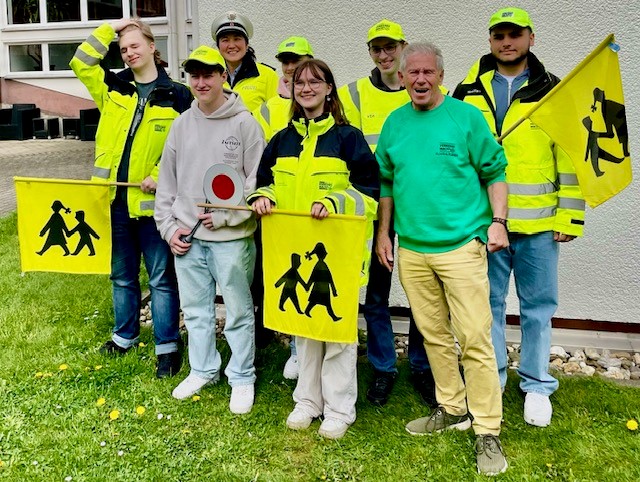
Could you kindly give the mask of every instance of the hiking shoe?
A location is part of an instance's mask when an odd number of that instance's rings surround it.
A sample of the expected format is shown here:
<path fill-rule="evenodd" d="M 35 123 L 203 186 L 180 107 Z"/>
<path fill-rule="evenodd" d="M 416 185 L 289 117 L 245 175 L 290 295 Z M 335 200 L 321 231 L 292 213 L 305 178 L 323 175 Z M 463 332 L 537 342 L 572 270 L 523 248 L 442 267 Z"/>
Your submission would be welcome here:
<path fill-rule="evenodd" d="M 437 433 L 447 430 L 457 429 L 458 430 L 466 430 L 471 427 L 471 421 L 468 414 L 457 416 L 448 414 L 442 406 L 438 406 L 432 415 L 428 417 L 423 417 L 409 422 L 406 426 L 406 430 L 413 435 L 421 435 Z"/>
<path fill-rule="evenodd" d="M 250 412 L 254 403 L 254 387 L 253 383 L 248 385 L 244 385 L 232 387 L 231 396 L 229 406 L 230 411 L 235 414 L 245 414 Z"/>
<path fill-rule="evenodd" d="M 528 424 L 540 427 L 545 427 L 550 424 L 552 416 L 552 406 L 548 396 L 537 393 L 529 392 L 526 394 L 524 406 L 524 419 Z"/>
<path fill-rule="evenodd" d="M 109 340 L 100 347 L 99 351 L 101 354 L 116 355 L 122 355 L 128 352 L 130 348 L 125 348 L 118 346 L 113 340 Z"/>
<path fill-rule="evenodd" d="M 299 372 L 298 360 L 297 355 L 292 354 L 285 364 L 283 371 L 283 378 L 291 380 L 295 380 L 298 378 Z"/>
<path fill-rule="evenodd" d="M 286 422 L 287 427 L 293 430 L 300 430 L 307 429 L 313 421 L 314 417 L 307 413 L 303 408 L 295 407 L 293 411 L 288 415 Z"/>
<path fill-rule="evenodd" d="M 475 448 L 477 460 L 477 469 L 479 474 L 483 474 L 489 476 L 497 475 L 506 471 L 508 464 L 504 455 L 498 436 L 489 434 L 484 434 L 476 436 L 476 441 Z"/>
<path fill-rule="evenodd" d="M 394 372 L 383 372 L 375 371 L 373 381 L 368 390 L 366 395 L 368 400 L 372 403 L 379 406 L 384 406 L 387 402 L 395 382 L 397 374 Z"/>
<path fill-rule="evenodd" d="M 196 394 L 207 384 L 215 384 L 218 380 L 218 378 L 210 379 L 206 379 L 190 373 L 173 391 L 171 395 L 175 398 L 180 400 L 188 398 Z"/>
<path fill-rule="evenodd" d="M 163 354 L 157 356 L 157 367 L 156 374 L 157 378 L 163 378 L 172 377 L 176 375 L 180 370 L 182 362 L 181 354 L 177 351 Z"/>
<path fill-rule="evenodd" d="M 350 424 L 338 419 L 328 417 L 324 419 L 319 428 L 318 434 L 325 438 L 334 439 L 339 439 L 343 437 L 349 428 Z"/>
<path fill-rule="evenodd" d="M 424 403 L 434 410 L 438 405 L 436 398 L 436 391 L 435 382 L 431 370 L 426 370 L 424 371 L 414 371 L 411 375 L 411 381 L 415 390 L 420 394 Z"/>

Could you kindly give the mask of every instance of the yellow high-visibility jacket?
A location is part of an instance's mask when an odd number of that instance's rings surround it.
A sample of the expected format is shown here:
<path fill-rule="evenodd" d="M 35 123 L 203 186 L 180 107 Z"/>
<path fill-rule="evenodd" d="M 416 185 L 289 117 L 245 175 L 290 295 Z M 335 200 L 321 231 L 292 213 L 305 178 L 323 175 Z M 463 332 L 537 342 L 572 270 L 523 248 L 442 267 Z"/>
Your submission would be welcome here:
<path fill-rule="evenodd" d="M 291 119 L 291 107 L 292 103 L 291 99 L 282 97 L 278 95 L 268 100 L 252 113 L 254 117 L 258 122 L 262 128 L 267 142 L 279 131 L 286 128 Z"/>
<path fill-rule="evenodd" d="M 536 125 L 527 119 L 505 138 L 502 143 L 508 163 L 506 170 L 506 179 L 509 191 L 508 200 L 508 227 L 511 232 L 533 234 L 548 231 L 554 231 L 579 237 L 583 234 L 585 205 L 571 159 Z M 495 137 L 500 136 L 495 113 L 495 99 L 491 83 L 497 66 L 492 55 L 484 55 L 471 69 L 465 79 L 456 89 L 453 96 L 475 106 L 481 110 Z M 528 56 L 529 79 L 514 95 L 503 122 L 502 131 L 506 130 L 558 83 L 560 79 L 545 70 L 543 64 L 530 52 Z"/>
<path fill-rule="evenodd" d="M 249 204 L 262 195 L 269 198 L 277 208 L 309 212 L 314 202 L 322 203 L 330 213 L 347 214 L 366 216 L 368 220 L 366 235 L 367 241 L 363 247 L 365 258 L 361 280 L 361 284 L 366 284 L 373 236 L 372 222 L 376 217 L 379 192 L 378 165 L 360 131 L 350 125 L 336 125 L 333 117 L 328 113 L 317 119 L 293 121 L 288 127 L 275 135 L 265 150 L 258 169 L 257 180 L 258 189 L 246 198 Z"/>
<path fill-rule="evenodd" d="M 272 67 L 261 63 L 255 62 L 251 56 L 247 54 L 243 59 L 240 67 L 231 86 L 227 81 L 223 86 L 236 92 L 240 97 L 249 111 L 253 112 L 269 99 L 277 95 L 277 90 L 279 79 L 278 75 Z"/>
<path fill-rule="evenodd" d="M 116 181 L 118 170 L 138 101 L 138 96 L 131 69 L 127 69 L 117 74 L 103 68 L 100 63 L 107 53 L 109 45 L 114 38 L 115 32 L 111 24 L 105 23 L 97 28 L 78 48 L 70 63 L 70 67 L 87 88 L 100 111 L 101 115 L 96 135 L 95 159 L 92 179 L 108 182 Z M 149 97 L 141 120 L 132 143 L 127 182 L 139 184 L 150 175 L 157 183 L 160 160 L 166 138 L 173 120 L 190 106 L 192 95 L 187 87 L 170 79 L 163 68 L 158 66 L 158 75 L 155 86 Z M 127 193 L 128 209 L 130 217 L 153 216 L 154 194 L 145 193 L 139 188 L 129 187 Z M 116 187 L 111 188 L 111 201 L 115 198 Z"/>

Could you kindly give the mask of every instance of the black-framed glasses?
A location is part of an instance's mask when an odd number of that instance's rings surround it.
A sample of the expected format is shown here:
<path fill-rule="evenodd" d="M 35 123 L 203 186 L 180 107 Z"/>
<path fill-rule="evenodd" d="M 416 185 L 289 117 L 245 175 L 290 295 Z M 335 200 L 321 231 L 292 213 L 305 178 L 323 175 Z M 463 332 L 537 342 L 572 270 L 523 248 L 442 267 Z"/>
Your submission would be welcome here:
<path fill-rule="evenodd" d="M 370 53 L 375 54 L 373 55 L 378 55 L 383 51 L 387 54 L 389 55 L 394 54 L 397 50 L 399 44 L 397 42 L 396 44 L 383 46 L 383 47 L 374 46 L 370 46 L 369 49 Z"/>

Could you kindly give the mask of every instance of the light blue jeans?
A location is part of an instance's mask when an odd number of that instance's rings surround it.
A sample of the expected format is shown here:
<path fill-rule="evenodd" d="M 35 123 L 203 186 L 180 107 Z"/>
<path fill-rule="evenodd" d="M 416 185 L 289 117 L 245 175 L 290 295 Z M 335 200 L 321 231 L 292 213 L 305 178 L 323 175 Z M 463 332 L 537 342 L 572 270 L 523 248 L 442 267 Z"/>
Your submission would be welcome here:
<path fill-rule="evenodd" d="M 216 326 L 215 307 L 216 285 L 218 286 L 225 303 L 226 315 L 224 334 L 231 350 L 231 356 L 225 372 L 231 387 L 254 384 L 256 378 L 254 365 L 255 349 L 255 328 L 254 311 L 250 288 L 254 270 L 255 258 L 255 245 L 252 237 L 224 242 L 213 242 L 194 239 L 188 252 L 183 256 L 176 257 L 175 262 L 181 305 L 188 334 L 188 350 L 191 373 L 205 379 L 218 379 L 221 366 L 221 358 L 216 346 Z"/>
<path fill-rule="evenodd" d="M 506 314 L 506 297 L 508 292 L 510 274 L 513 270 L 517 294 L 520 302 L 521 346 L 521 357 L 518 373 L 521 378 L 520 388 L 525 392 L 549 395 L 558 388 L 558 381 L 549 374 L 549 359 L 551 343 L 551 319 L 556 310 L 558 302 L 558 278 L 557 273 L 559 250 L 558 243 L 553 240 L 553 232 L 545 232 L 537 234 L 528 235 L 509 233 L 510 247 L 488 255 L 488 268 L 490 283 L 490 300 L 493 317 L 492 336 L 499 372 L 501 387 L 506 385 L 508 360 L 505 336 Z"/>

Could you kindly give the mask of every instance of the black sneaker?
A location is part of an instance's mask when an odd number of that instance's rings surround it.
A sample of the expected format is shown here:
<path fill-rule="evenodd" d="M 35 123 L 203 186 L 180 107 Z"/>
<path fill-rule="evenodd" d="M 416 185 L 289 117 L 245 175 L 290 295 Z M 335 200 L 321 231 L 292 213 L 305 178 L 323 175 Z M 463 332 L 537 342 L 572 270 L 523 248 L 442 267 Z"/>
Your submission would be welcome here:
<path fill-rule="evenodd" d="M 423 371 L 413 371 L 411 375 L 411 381 L 415 389 L 421 396 L 425 404 L 432 408 L 436 408 L 438 405 L 436 398 L 436 393 L 435 382 L 431 370 L 427 370 Z"/>
<path fill-rule="evenodd" d="M 118 346 L 113 340 L 109 340 L 100 347 L 99 352 L 103 354 L 116 355 L 122 355 L 128 352 L 130 348 L 125 348 Z"/>
<path fill-rule="evenodd" d="M 366 395 L 368 400 L 372 403 L 381 406 L 385 405 L 387 402 L 390 394 L 394 385 L 397 374 L 394 372 L 381 372 L 375 371 L 373 381 L 368 390 Z"/>
<path fill-rule="evenodd" d="M 180 370 L 182 362 L 182 357 L 179 351 L 175 351 L 170 353 L 158 355 L 157 358 L 157 369 L 156 374 L 157 378 L 163 378 L 172 377 L 176 375 Z"/>

